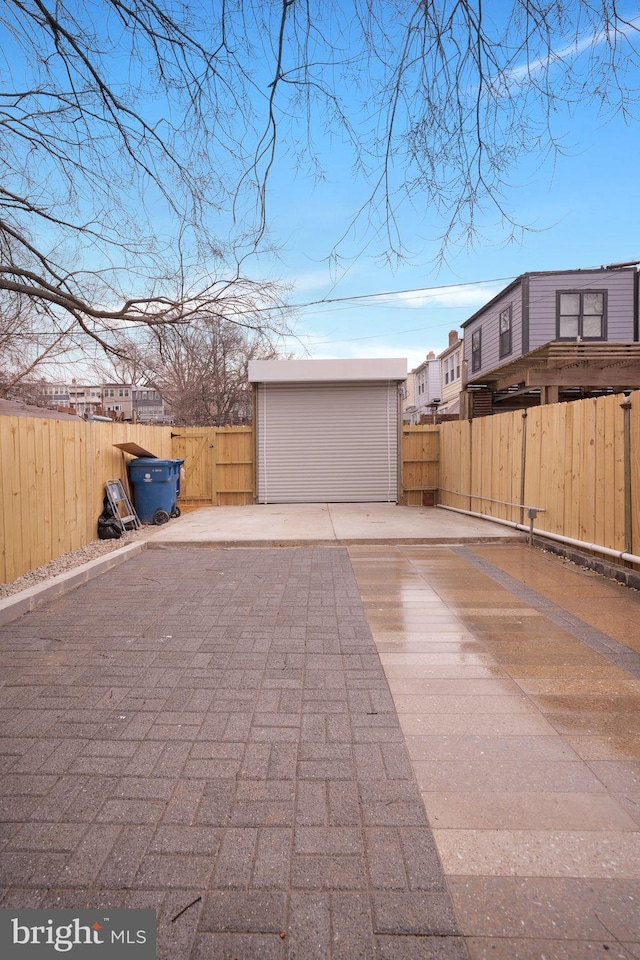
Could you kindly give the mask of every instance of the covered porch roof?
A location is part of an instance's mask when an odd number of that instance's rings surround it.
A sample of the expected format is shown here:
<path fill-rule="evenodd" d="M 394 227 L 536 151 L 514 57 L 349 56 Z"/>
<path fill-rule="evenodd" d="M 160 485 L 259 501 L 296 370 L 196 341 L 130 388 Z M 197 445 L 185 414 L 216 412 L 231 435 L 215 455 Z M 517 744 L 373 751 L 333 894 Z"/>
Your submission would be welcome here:
<path fill-rule="evenodd" d="M 529 394 L 539 394 L 551 400 L 572 398 L 578 388 L 597 393 L 612 389 L 616 392 L 640 388 L 640 342 L 579 342 L 551 341 L 541 347 L 467 380 L 467 386 L 476 387 L 484 386 L 494 393 L 494 403 Z"/>

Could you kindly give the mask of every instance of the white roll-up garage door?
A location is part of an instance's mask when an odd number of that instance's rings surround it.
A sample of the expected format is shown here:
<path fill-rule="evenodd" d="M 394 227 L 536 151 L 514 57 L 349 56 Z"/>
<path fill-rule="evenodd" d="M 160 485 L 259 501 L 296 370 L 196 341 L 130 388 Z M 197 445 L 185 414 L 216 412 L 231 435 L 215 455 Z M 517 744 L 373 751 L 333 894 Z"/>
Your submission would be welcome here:
<path fill-rule="evenodd" d="M 399 397 L 397 381 L 303 383 L 257 383 L 257 459 L 258 503 L 383 501 L 396 503 L 398 496 L 398 457 Z"/>

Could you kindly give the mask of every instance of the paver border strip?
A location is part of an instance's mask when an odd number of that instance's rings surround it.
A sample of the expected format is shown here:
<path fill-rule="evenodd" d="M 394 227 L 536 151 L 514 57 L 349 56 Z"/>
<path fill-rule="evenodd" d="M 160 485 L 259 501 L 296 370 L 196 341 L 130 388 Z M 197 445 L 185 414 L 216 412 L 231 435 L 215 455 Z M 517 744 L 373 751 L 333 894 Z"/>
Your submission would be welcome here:
<path fill-rule="evenodd" d="M 595 651 L 636 678 L 640 678 L 640 654 L 589 624 L 484 558 L 476 555 L 465 546 L 452 547 L 453 552 L 471 564 L 520 599 L 541 613 L 555 624 L 568 632 Z"/>
<path fill-rule="evenodd" d="M 180 548 L 192 549 L 197 548 L 262 548 L 311 547 L 339 546 L 344 547 L 360 545 L 389 545 L 446 546 L 458 544 L 494 544 L 523 542 L 523 534 L 516 537 L 494 537 L 490 536 L 458 537 L 371 537 L 301 538 L 283 538 L 238 540 L 234 539 L 224 540 L 148 540 L 149 549 Z"/>

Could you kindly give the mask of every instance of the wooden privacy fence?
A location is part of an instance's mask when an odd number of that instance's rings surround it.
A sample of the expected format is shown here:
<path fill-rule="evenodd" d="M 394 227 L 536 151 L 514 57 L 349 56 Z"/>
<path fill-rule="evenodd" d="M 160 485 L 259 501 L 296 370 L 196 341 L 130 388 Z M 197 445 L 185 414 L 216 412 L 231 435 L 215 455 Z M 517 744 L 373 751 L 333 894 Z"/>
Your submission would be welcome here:
<path fill-rule="evenodd" d="M 473 420 L 402 428 L 402 504 L 422 505 L 426 493 L 437 491 L 438 503 L 513 522 L 527 523 L 526 507 L 542 508 L 534 523 L 538 529 L 616 550 L 640 554 L 640 392 L 635 392 L 625 413 L 621 396 L 550 405 Z M 95 540 L 106 479 L 126 479 L 127 457 L 113 444 L 133 441 L 161 458 L 184 458 L 186 474 L 179 503 L 230 505 L 254 503 L 255 475 L 252 427 L 178 428 L 36 419 L 28 417 L 0 417 L 0 582 L 8 582 L 27 571 Z"/>
<path fill-rule="evenodd" d="M 627 415 L 623 409 L 624 395 L 549 405 L 474 420 L 441 424 L 439 503 L 511 521 L 528 523 L 526 507 L 543 508 L 534 521 L 537 529 L 615 550 L 640 554 L 640 392 L 632 393 Z"/>
<path fill-rule="evenodd" d="M 126 463 L 130 458 L 114 447 L 114 443 L 135 442 L 162 458 L 171 456 L 170 428 L 23 417 L 0 417 L 0 582 L 9 582 L 25 572 L 95 540 L 97 536 L 97 518 L 102 510 L 105 482 L 110 479 L 126 479 Z"/>
<path fill-rule="evenodd" d="M 87 544 L 97 538 L 97 518 L 102 510 L 105 481 L 113 479 L 127 480 L 126 465 L 131 458 L 115 447 L 115 443 L 134 442 L 159 457 L 185 459 L 186 478 L 179 503 L 204 504 L 253 503 L 253 454 L 252 431 L 250 427 L 193 429 L 21 417 L 0 417 L 0 583 L 9 582 L 27 571 Z"/>

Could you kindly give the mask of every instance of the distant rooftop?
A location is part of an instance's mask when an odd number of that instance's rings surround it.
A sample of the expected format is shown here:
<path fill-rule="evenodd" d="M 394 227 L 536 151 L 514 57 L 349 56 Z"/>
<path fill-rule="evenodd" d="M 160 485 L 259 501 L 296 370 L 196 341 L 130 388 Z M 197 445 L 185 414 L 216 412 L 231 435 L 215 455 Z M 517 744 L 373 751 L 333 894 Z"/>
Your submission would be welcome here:
<path fill-rule="evenodd" d="M 7 416 L 29 416 L 37 418 L 49 418 L 65 420 L 72 420 L 76 421 L 83 420 L 78 415 L 60 412 L 54 409 L 27 404 L 21 401 L 0 399 L 0 415 Z"/>

